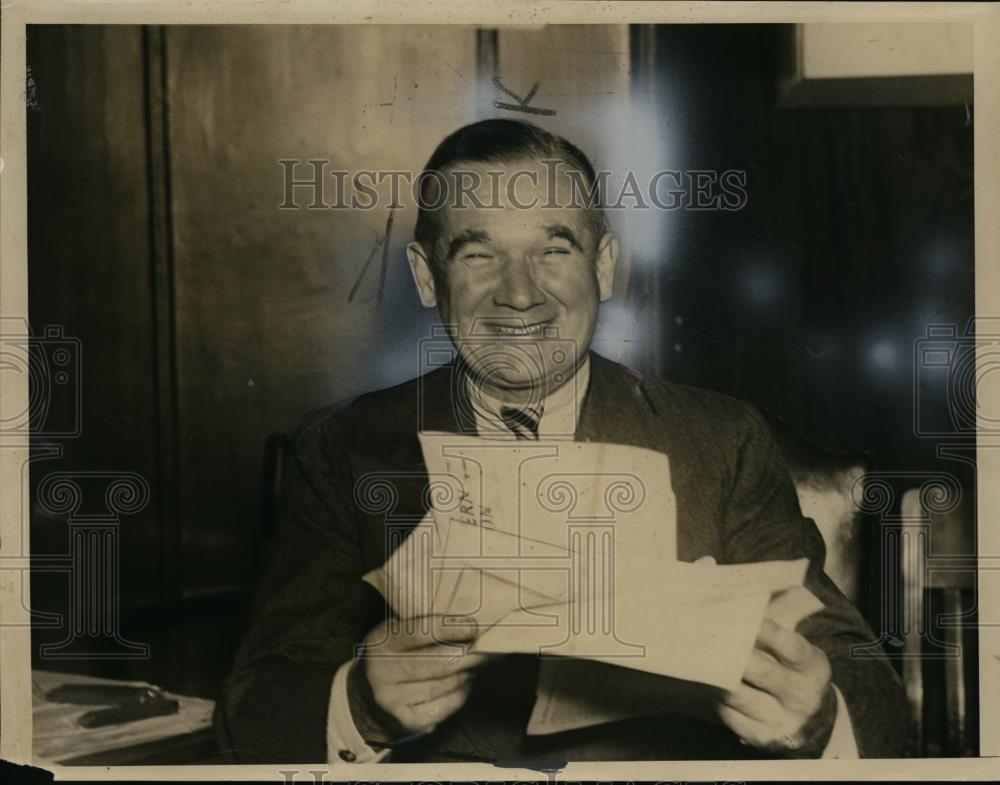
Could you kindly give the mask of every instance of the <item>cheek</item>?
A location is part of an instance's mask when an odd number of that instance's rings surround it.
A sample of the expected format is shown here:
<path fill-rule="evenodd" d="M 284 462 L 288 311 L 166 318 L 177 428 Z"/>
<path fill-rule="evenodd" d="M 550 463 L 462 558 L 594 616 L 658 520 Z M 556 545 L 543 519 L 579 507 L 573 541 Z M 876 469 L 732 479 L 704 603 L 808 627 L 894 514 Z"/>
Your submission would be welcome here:
<path fill-rule="evenodd" d="M 448 277 L 447 294 L 443 300 L 447 305 L 447 310 L 452 317 L 459 318 L 475 314 L 489 298 L 493 285 L 483 277 L 456 272 Z"/>
<path fill-rule="evenodd" d="M 499 283 L 496 276 L 480 272 L 462 271 L 449 277 L 448 286 L 448 300 L 454 313 L 469 313 L 474 311 L 489 300 Z"/>
<path fill-rule="evenodd" d="M 598 283 L 593 268 L 588 264 L 560 270 L 549 276 L 546 285 L 546 289 L 561 300 L 571 313 L 578 313 L 582 315 L 594 310 L 599 299 Z"/>

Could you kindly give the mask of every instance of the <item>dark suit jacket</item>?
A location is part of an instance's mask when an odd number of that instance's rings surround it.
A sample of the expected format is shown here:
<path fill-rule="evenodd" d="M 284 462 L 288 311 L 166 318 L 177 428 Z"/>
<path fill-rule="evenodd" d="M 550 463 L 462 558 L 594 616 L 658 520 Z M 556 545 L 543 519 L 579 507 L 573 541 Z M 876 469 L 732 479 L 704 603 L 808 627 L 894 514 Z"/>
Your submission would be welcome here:
<path fill-rule="evenodd" d="M 360 577 L 386 560 L 388 529 L 415 524 L 424 514 L 426 474 L 416 433 L 417 429 L 474 432 L 459 370 L 451 365 L 394 388 L 372 393 L 309 418 L 296 437 L 296 461 L 291 462 L 277 539 L 252 622 L 239 651 L 217 714 L 219 730 L 238 762 L 306 762 L 326 760 L 326 722 L 331 682 L 338 667 L 353 657 L 353 648 L 386 614 L 385 602 Z M 641 446 L 668 454 L 677 506 L 679 559 L 691 561 L 708 554 L 722 564 L 809 557 L 807 585 L 827 607 L 802 623 L 798 630 L 828 654 L 835 683 L 845 696 L 862 756 L 891 757 L 901 754 L 907 725 L 905 697 L 894 670 L 881 658 L 850 658 L 850 648 L 876 639 L 869 627 L 823 572 L 824 544 L 813 522 L 801 516 L 793 483 L 758 411 L 747 403 L 697 388 L 644 380 L 621 366 L 592 353 L 591 383 L 580 416 L 577 439 Z M 395 749 L 392 761 L 474 760 L 527 761 L 742 758 L 758 755 L 723 727 L 668 713 L 542 737 L 525 737 L 524 730 L 533 703 L 537 658 L 512 655 L 482 674 L 466 706 L 431 734 Z M 389 494 L 371 493 L 369 482 L 375 475 L 392 486 Z"/>

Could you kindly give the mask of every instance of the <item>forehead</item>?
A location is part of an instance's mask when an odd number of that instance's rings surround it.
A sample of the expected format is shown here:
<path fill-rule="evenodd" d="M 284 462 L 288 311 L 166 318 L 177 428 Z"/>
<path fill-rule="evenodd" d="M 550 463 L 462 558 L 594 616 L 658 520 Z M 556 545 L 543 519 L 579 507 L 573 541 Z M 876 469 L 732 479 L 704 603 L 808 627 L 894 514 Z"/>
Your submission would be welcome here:
<path fill-rule="evenodd" d="M 581 205 L 580 187 L 587 188 L 583 181 L 567 173 L 568 164 L 544 164 L 540 161 L 526 160 L 510 163 L 459 163 L 445 172 L 451 190 L 445 207 L 439 210 L 443 238 L 449 238 L 470 229 L 484 230 L 496 239 L 512 238 L 517 235 L 542 235 L 553 225 L 564 225 L 577 232 L 582 242 L 586 242 L 589 211 Z"/>

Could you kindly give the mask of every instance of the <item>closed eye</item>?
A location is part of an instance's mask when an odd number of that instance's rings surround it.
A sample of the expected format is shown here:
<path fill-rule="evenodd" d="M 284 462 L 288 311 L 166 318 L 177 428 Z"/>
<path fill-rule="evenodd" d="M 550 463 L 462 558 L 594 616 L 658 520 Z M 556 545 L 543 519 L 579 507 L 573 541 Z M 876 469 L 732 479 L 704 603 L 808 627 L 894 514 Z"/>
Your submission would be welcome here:
<path fill-rule="evenodd" d="M 544 255 L 568 255 L 572 252 L 569 249 L 561 247 L 546 247 L 543 252 Z"/>

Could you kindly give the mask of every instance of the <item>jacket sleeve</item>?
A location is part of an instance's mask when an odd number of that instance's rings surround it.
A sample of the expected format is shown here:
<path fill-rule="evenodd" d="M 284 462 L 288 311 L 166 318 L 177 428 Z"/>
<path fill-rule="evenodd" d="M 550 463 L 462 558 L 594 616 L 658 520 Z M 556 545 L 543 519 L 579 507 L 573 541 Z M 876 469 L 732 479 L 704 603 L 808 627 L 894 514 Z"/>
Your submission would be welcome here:
<path fill-rule="evenodd" d="M 805 584 L 824 604 L 825 609 L 801 622 L 797 630 L 827 654 L 832 670 L 832 680 L 845 697 L 861 757 L 899 757 L 903 754 L 908 726 L 908 705 L 898 676 L 878 647 L 870 645 L 877 639 L 857 609 L 847 600 L 823 570 L 826 546 L 812 519 L 802 517 L 795 489 L 785 464 L 759 412 L 748 405 L 725 513 L 725 561 L 735 563 L 808 557 L 810 561 Z"/>
<path fill-rule="evenodd" d="M 374 591 L 360 580 L 362 570 L 349 464 L 344 452 L 331 444 L 321 421 L 305 425 L 296 437 L 294 460 L 287 462 L 282 505 L 273 548 L 250 623 L 225 684 L 216 718 L 216 729 L 230 756 L 240 763 L 327 761 L 326 726 L 332 682 L 339 666 L 353 657 L 354 647 L 380 618 L 385 608 Z"/>

